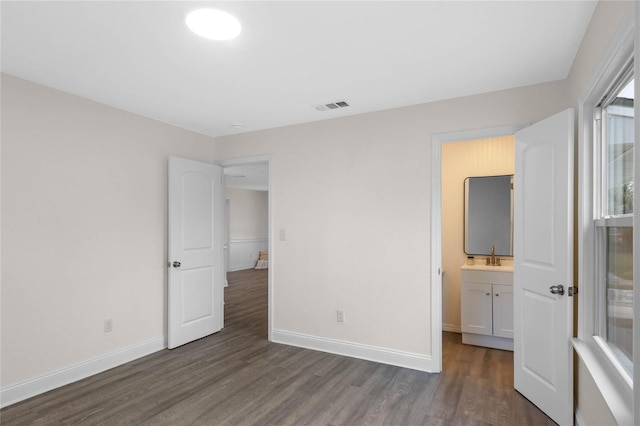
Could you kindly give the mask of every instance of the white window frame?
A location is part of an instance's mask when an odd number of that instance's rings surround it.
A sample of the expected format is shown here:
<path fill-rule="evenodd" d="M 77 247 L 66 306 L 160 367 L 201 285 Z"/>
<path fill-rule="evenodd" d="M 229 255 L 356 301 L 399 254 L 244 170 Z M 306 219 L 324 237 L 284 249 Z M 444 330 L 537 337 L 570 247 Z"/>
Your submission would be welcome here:
<path fill-rule="evenodd" d="M 596 267 L 597 243 L 598 234 L 595 220 L 600 216 L 600 200 L 594 199 L 595 184 L 601 182 L 599 174 L 602 153 L 594 142 L 598 130 L 594 119 L 597 107 L 605 94 L 611 92 L 612 88 L 621 78 L 629 61 L 634 55 L 634 17 L 632 13 L 626 16 L 608 51 L 604 54 L 604 59 L 579 102 L 578 133 L 578 268 L 578 338 L 574 340 L 574 347 L 578 355 L 589 371 L 618 424 L 634 424 L 633 408 L 634 404 L 633 380 L 622 366 L 605 340 L 598 336 L 600 320 L 597 316 L 603 312 L 597 307 L 603 296 Z M 615 221 L 628 224 L 633 218 L 618 217 Z M 636 252 L 634 246 L 634 270 L 640 270 L 636 268 Z M 636 346 L 636 330 L 634 326 L 634 350 Z M 638 212 L 638 204 L 633 210 Z"/>
<path fill-rule="evenodd" d="M 607 228 L 628 227 L 633 228 L 633 214 L 608 215 L 610 208 L 607 196 L 607 179 L 605 175 L 608 171 L 603 166 L 606 159 L 606 141 L 603 136 L 608 133 L 606 127 L 606 114 L 604 110 L 617 94 L 634 77 L 633 54 L 625 60 L 623 55 L 620 60 L 626 61 L 622 64 L 622 69 L 612 76 L 615 80 L 605 89 L 607 98 L 601 101 L 601 106 L 596 106 L 593 117 L 594 121 L 592 143 L 594 151 L 594 191 L 597 187 L 594 202 L 595 245 L 593 261 L 596 267 L 596 272 L 593 285 L 596 287 L 595 312 L 594 340 L 619 373 L 628 384 L 632 387 L 633 380 L 631 368 L 634 360 L 629 359 L 617 348 L 609 344 L 606 337 L 607 329 L 607 309 L 606 260 Z M 616 67 L 621 66 L 617 62 Z"/>

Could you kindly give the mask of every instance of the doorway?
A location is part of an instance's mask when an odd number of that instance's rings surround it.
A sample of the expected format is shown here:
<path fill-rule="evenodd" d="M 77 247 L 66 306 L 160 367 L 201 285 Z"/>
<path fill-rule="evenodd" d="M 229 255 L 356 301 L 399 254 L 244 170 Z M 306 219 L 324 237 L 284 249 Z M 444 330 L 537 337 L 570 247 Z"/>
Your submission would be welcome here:
<path fill-rule="evenodd" d="M 444 267 L 443 258 L 443 184 L 442 180 L 443 160 L 443 146 L 446 144 L 512 135 L 525 126 L 523 125 L 508 126 L 470 131 L 446 133 L 434 135 L 432 139 L 432 207 L 433 216 L 431 222 L 432 247 L 431 254 L 432 273 L 431 278 L 432 284 L 431 288 L 432 330 L 432 352 L 434 367 L 438 371 L 442 371 L 442 330 L 460 332 L 458 327 L 460 323 L 444 323 L 443 318 L 443 305 L 444 301 L 443 294 L 454 300 L 459 297 L 459 290 L 445 293 L 443 287 L 445 281 L 443 277 L 449 273 L 453 274 L 464 262 L 452 261 L 451 272 Z M 462 244 L 462 234 L 458 241 Z M 458 212 L 462 212 L 462 203 Z M 463 197 L 459 196 L 460 202 L 461 204 Z M 459 221 L 460 227 L 462 227 L 462 220 Z M 455 311 L 452 315 L 459 315 Z"/>
<path fill-rule="evenodd" d="M 442 147 L 442 233 L 447 236 L 442 240 L 442 264 L 444 272 L 442 289 L 443 331 L 461 333 L 461 274 L 460 267 L 470 260 L 467 256 L 475 256 L 474 262 L 481 263 L 490 255 L 492 242 L 467 248 L 464 243 L 465 237 L 465 183 L 468 178 L 514 175 L 515 147 L 515 138 L 513 134 L 501 136 L 445 143 Z M 499 253 L 504 266 L 511 265 L 512 257 Z"/>
<path fill-rule="evenodd" d="M 513 268 L 517 278 L 512 284 L 513 303 L 510 316 L 513 320 L 512 335 L 514 339 L 514 388 L 559 423 L 568 425 L 573 417 L 572 391 L 573 353 L 571 343 L 572 336 L 573 288 L 565 296 L 564 285 L 558 283 L 573 283 L 572 258 L 573 181 L 574 109 L 566 109 L 520 130 L 515 129 L 514 200 Z M 471 314 L 471 319 L 482 317 L 481 325 L 489 324 L 493 330 L 491 336 L 496 336 L 496 303 L 503 312 L 506 305 L 502 304 L 501 290 L 507 283 L 495 281 L 504 271 L 491 262 L 491 266 L 462 266 L 464 295 L 475 290 L 486 303 L 463 307 L 462 324 L 463 335 L 482 336 L 487 334 L 474 331 L 475 322 L 465 320 L 465 314 L 474 310 L 482 315 Z M 442 267 L 442 143 L 479 138 L 476 133 L 468 133 L 434 136 L 433 153 L 433 185 L 432 258 L 435 262 L 432 275 L 432 286 L 434 298 L 432 321 L 441 327 Z M 436 329 L 433 350 L 434 355 L 441 363 L 442 349 L 442 331 Z M 484 133 L 480 138 L 510 133 L 493 129 Z M 506 313 L 498 319 L 500 333 L 504 330 Z"/>
<path fill-rule="evenodd" d="M 268 264 L 267 271 L 263 271 L 267 276 L 267 330 L 268 341 L 272 338 L 272 290 L 274 266 L 271 197 L 272 186 L 271 177 L 270 156 L 256 156 L 225 160 L 216 163 L 222 167 L 225 181 L 225 203 L 228 207 L 225 212 L 225 232 L 226 250 L 225 254 L 228 259 L 225 276 L 230 273 L 243 275 L 241 271 L 251 272 L 256 266 L 262 252 L 263 258 L 268 255 Z M 260 265 L 264 267 L 264 261 Z"/>

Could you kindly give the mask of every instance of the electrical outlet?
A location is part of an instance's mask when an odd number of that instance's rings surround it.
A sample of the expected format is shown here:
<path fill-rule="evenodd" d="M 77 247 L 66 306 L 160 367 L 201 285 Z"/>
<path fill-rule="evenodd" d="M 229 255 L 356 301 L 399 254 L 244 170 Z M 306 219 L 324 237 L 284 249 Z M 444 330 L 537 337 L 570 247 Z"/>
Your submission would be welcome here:
<path fill-rule="evenodd" d="M 104 322 L 104 331 L 105 333 L 109 333 L 113 331 L 113 320 L 111 319 L 106 319 Z"/>
<path fill-rule="evenodd" d="M 345 322 L 345 311 L 342 309 L 338 309 L 337 312 L 337 321 L 340 322 Z"/>

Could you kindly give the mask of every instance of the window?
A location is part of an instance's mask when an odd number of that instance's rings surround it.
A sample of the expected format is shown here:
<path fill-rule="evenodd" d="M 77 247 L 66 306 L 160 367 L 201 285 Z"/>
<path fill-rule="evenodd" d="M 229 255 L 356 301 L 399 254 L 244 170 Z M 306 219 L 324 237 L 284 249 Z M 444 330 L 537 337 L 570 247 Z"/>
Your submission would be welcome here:
<path fill-rule="evenodd" d="M 594 381 L 618 424 L 640 424 L 634 421 L 634 401 L 640 393 L 640 386 L 634 386 L 633 376 L 639 377 L 640 367 L 633 368 L 633 343 L 638 347 L 639 339 L 633 339 L 634 317 L 640 317 L 640 312 L 633 307 L 634 287 L 633 282 L 634 270 L 640 271 L 639 253 L 633 254 L 633 240 L 639 240 L 639 231 L 634 234 L 633 223 L 639 220 L 640 201 L 634 199 L 635 172 L 640 166 L 634 159 L 635 145 L 633 123 L 640 117 L 634 117 L 634 57 L 635 17 L 629 13 L 622 22 L 579 102 L 578 121 L 578 252 L 578 336 L 572 343 L 580 361 Z M 640 330 L 636 324 L 636 334 Z"/>
<path fill-rule="evenodd" d="M 594 133 L 597 152 L 594 172 L 599 178 L 595 180 L 595 227 L 596 283 L 597 289 L 595 334 L 631 378 L 633 367 L 633 216 L 634 194 L 634 93 L 633 64 L 629 64 L 611 87 L 595 110 L 595 129 Z"/>

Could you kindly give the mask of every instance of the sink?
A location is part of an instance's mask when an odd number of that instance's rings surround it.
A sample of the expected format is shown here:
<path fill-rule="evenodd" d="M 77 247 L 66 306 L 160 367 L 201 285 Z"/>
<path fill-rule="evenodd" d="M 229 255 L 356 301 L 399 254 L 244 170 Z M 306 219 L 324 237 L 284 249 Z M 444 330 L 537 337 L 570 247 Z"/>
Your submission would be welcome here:
<path fill-rule="evenodd" d="M 501 266 L 481 264 L 477 264 L 471 265 L 466 264 L 461 267 L 461 269 L 468 270 L 483 271 L 506 272 L 513 272 L 513 265 L 501 265 Z"/>

